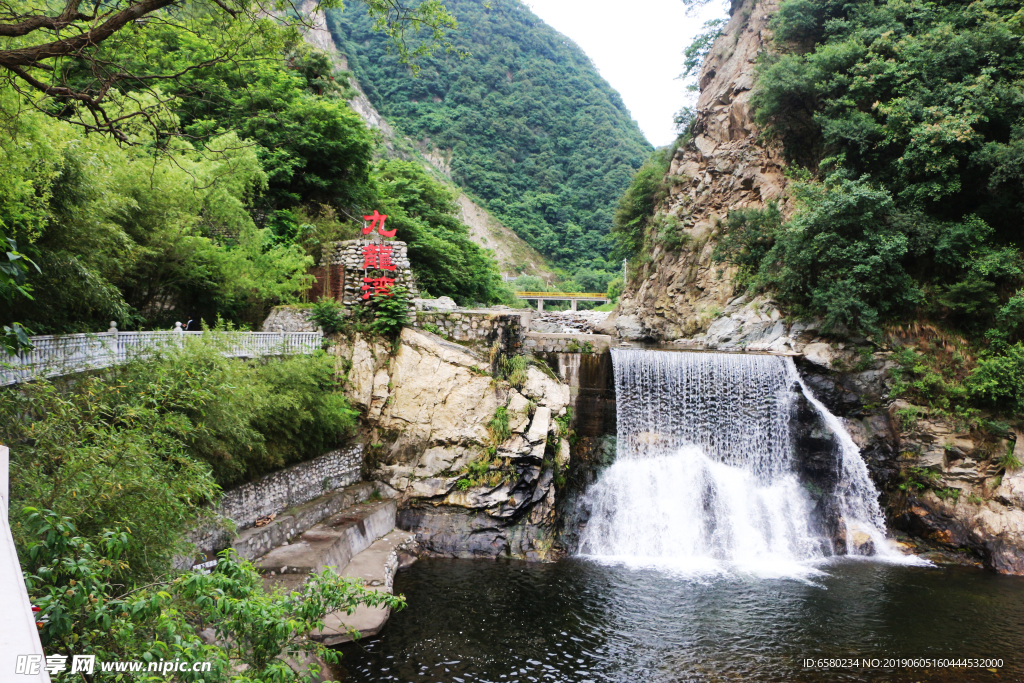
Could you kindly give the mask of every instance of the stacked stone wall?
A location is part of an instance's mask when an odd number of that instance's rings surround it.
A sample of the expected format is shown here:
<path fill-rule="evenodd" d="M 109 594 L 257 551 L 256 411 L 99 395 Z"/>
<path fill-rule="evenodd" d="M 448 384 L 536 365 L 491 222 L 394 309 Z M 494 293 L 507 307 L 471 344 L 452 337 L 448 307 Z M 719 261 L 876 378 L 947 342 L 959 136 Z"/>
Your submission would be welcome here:
<path fill-rule="evenodd" d="M 264 476 L 256 481 L 225 491 L 216 512 L 221 517 L 231 521 L 239 531 L 252 527 L 259 519 L 311 501 L 317 498 L 360 481 L 362 477 L 363 446 L 358 444 L 351 447 L 332 451 L 313 459 Z M 193 540 L 200 551 L 209 552 L 227 546 L 230 541 L 230 534 L 223 529 L 206 529 L 194 536 Z"/>
<path fill-rule="evenodd" d="M 524 339 L 527 334 L 520 313 L 499 313 L 492 311 L 417 311 L 412 326 L 432 332 L 434 327 L 450 340 L 465 343 L 475 343 L 489 347 L 497 340 L 506 354 L 522 353 Z"/>
<path fill-rule="evenodd" d="M 365 269 L 364 247 L 376 243 L 368 238 L 335 242 L 333 248 L 321 259 L 320 272 L 326 271 L 328 283 L 320 282 L 321 291 L 347 306 L 363 302 L 363 277 L 385 277 L 394 279 L 394 287 L 402 286 L 408 289 L 412 298 L 418 296 L 418 290 L 407 253 L 407 243 L 400 241 L 385 241 L 378 244 L 392 248 L 391 261 L 396 266 L 395 270 L 373 269 Z"/>
<path fill-rule="evenodd" d="M 531 333 L 525 334 L 525 347 L 527 352 L 534 353 L 577 353 L 584 352 L 601 354 L 608 351 L 611 345 L 611 335 L 581 334 Z M 590 344 L 590 349 L 585 345 Z"/>
<path fill-rule="evenodd" d="M 316 323 L 309 319 L 311 309 L 307 307 L 289 306 L 278 306 L 273 308 L 261 327 L 261 331 L 266 332 L 315 332 L 320 329 Z"/>

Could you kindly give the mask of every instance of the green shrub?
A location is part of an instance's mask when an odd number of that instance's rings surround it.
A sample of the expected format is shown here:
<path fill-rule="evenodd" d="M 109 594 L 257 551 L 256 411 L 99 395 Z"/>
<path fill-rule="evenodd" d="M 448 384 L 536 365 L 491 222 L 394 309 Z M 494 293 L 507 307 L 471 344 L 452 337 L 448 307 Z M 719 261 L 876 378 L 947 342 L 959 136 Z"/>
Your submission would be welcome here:
<path fill-rule="evenodd" d="M 437 335 L 445 339 L 449 338 L 448 333 L 441 327 L 435 324 L 431 323 L 424 323 L 422 328 L 427 331 Z"/>
<path fill-rule="evenodd" d="M 612 304 L 618 303 L 617 302 L 622 293 L 624 288 L 624 278 L 620 276 L 614 278 L 609 281 L 606 291 L 606 295 L 610 298 Z"/>
<path fill-rule="evenodd" d="M 712 255 L 713 261 L 730 263 L 739 267 L 739 273 L 736 279 L 736 288 L 743 288 L 754 282 L 764 258 L 770 250 L 782 225 L 781 215 L 776 202 L 772 202 L 764 209 L 742 209 L 731 211 L 728 215 L 725 226 L 716 243 Z"/>
<path fill-rule="evenodd" d="M 771 23 L 777 49 L 762 54 L 751 103 L 768 136 L 780 137 L 791 167 L 805 166 L 800 182 L 791 186 L 799 204 L 797 212 L 777 234 L 757 276 L 757 284 L 777 289 L 781 301 L 796 311 L 824 315 L 830 325 L 875 332 L 886 322 L 927 318 L 979 341 L 986 336 L 998 345 L 1019 342 L 1024 331 L 1024 300 L 1017 297 L 1024 280 L 1019 210 L 1024 198 L 1020 160 L 1024 144 L 1020 111 L 1001 96 L 978 96 L 978 92 L 1017 92 L 1024 73 L 1024 45 L 1019 38 L 1019 5 L 998 0 L 981 0 L 973 4 L 894 0 L 859 3 L 784 0 Z"/>
<path fill-rule="evenodd" d="M 503 355 L 499 356 L 498 367 L 498 378 L 507 380 L 513 388 L 520 389 L 525 385 L 528 378 L 528 372 L 529 362 L 525 356 L 515 354 L 510 356 Z"/>
<path fill-rule="evenodd" d="M 491 437 L 493 444 L 497 445 L 505 441 L 511 437 L 511 432 L 507 407 L 501 406 L 496 409 L 495 416 L 486 424 Z"/>
<path fill-rule="evenodd" d="M 122 552 L 127 568 L 116 573 L 122 580 L 127 572 L 143 578 L 157 575 L 168 568 L 174 555 L 187 552 L 184 534 L 194 526 L 205 502 L 216 498 L 218 491 L 209 464 L 194 456 L 189 445 L 195 435 L 207 431 L 207 425 L 193 421 L 187 414 L 200 415 L 215 399 L 215 393 L 198 372 L 171 380 L 154 372 L 148 387 L 129 386 L 118 378 L 85 377 L 78 380 L 72 390 L 43 380 L 0 392 L 0 441 L 11 446 L 10 506 L 14 536 L 20 548 L 27 547 L 27 521 L 20 513 L 23 506 L 44 508 L 72 521 L 80 534 L 96 542 L 107 528 L 131 528 L 131 541 Z"/>
<path fill-rule="evenodd" d="M 391 296 L 378 296 L 373 298 L 367 307 L 372 316 L 371 328 L 376 332 L 384 337 L 393 338 L 397 337 L 403 327 L 409 324 L 409 294 L 407 288 L 398 286 L 391 289 Z"/>
<path fill-rule="evenodd" d="M 260 574 L 250 562 L 238 559 L 230 550 L 222 553 L 217 565 L 208 575 L 200 572 L 169 573 L 150 582 L 126 580 L 124 568 L 137 540 L 127 526 L 103 531 L 95 541 L 82 536 L 72 521 L 52 513 L 28 508 L 21 512 L 27 541 L 19 553 L 26 575 L 26 586 L 33 604 L 39 607 L 40 640 L 48 655 L 92 655 L 103 661 L 121 660 L 211 662 L 211 669 L 204 680 L 237 680 L 238 670 L 245 670 L 244 680 L 254 683 L 293 683 L 311 679 L 292 670 L 287 660 L 299 656 L 315 655 L 332 664 L 339 660 L 338 653 L 307 637 L 310 632 L 323 627 L 324 617 L 334 611 L 351 613 L 358 605 L 404 608 L 404 598 L 364 588 L 359 581 L 343 578 L 328 569 L 314 575 L 296 592 L 267 594 Z M 220 646 L 207 644 L 197 631 L 197 623 L 216 632 Z M 146 681 L 165 680 L 160 675 Z"/>
<path fill-rule="evenodd" d="M 677 217 L 667 214 L 657 214 L 650 223 L 654 242 L 669 251 L 678 251 L 689 242 L 689 235 L 684 232 L 682 223 Z"/>
<path fill-rule="evenodd" d="M 1018 343 L 1007 348 L 1004 353 L 991 355 L 981 358 L 968 379 L 967 384 L 971 397 L 983 404 L 1001 413 L 1019 415 L 1024 413 L 1024 344 Z"/>
<path fill-rule="evenodd" d="M 622 196 L 614 215 L 612 234 L 616 246 L 612 256 L 616 258 L 629 258 L 643 252 L 646 229 L 653 216 L 656 205 L 667 196 L 668 189 L 664 182 L 664 178 L 669 168 L 671 160 L 671 151 L 667 149 L 659 149 L 654 152 L 636 172 L 630 185 Z"/>
<path fill-rule="evenodd" d="M 235 484 L 289 464 L 313 458 L 337 446 L 355 427 L 357 413 L 349 407 L 335 374 L 333 357 L 321 351 L 308 355 L 283 356 L 244 361 L 225 357 L 224 352 L 232 344 L 231 333 L 210 332 L 198 338 L 188 337 L 183 344 L 164 347 L 150 357 L 110 370 L 106 378 L 92 378 L 79 385 L 54 385 L 41 381 L 25 392 L 9 392 L 10 400 L 0 401 L 0 414 L 12 415 L 0 425 L 2 439 L 14 443 L 40 432 L 54 434 L 49 443 L 54 455 L 47 455 L 38 444 L 22 453 L 56 458 L 62 443 L 89 445 L 88 430 L 69 431 L 69 425 L 83 424 L 113 439 L 145 437 L 148 451 L 156 454 L 178 450 L 198 462 L 206 462 L 219 485 Z M 40 505 L 39 501 L 25 499 L 26 504 Z"/>
<path fill-rule="evenodd" d="M 1012 444 L 1007 450 L 996 462 L 997 465 L 1007 471 L 1017 470 L 1024 466 L 1020 459 L 1015 455 Z"/>
<path fill-rule="evenodd" d="M 317 302 L 310 308 L 309 319 L 319 325 L 325 335 L 333 334 L 341 331 L 346 328 L 346 319 L 344 313 L 344 307 L 338 302 L 332 299 L 325 298 Z"/>

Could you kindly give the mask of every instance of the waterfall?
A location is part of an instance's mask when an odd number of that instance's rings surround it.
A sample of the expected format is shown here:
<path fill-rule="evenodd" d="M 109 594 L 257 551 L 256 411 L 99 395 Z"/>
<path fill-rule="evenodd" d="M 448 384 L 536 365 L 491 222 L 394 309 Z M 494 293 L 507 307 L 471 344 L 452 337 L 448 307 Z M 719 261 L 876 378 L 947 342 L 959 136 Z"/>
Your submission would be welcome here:
<path fill-rule="evenodd" d="M 840 421 L 817 400 L 803 383 L 791 358 L 766 355 L 669 352 L 613 349 L 618 431 L 616 460 L 583 496 L 591 515 L 580 537 L 580 554 L 632 562 L 670 564 L 700 571 L 736 568 L 760 574 L 792 575 L 833 554 L 832 539 L 825 535 L 814 515 L 815 501 L 794 470 L 790 417 L 795 385 L 800 385 L 805 396 L 836 437 L 839 463 L 834 498 L 850 539 L 855 534 L 867 534 L 878 554 L 896 554 L 885 540 L 884 522 L 875 490 L 858 449 Z"/>

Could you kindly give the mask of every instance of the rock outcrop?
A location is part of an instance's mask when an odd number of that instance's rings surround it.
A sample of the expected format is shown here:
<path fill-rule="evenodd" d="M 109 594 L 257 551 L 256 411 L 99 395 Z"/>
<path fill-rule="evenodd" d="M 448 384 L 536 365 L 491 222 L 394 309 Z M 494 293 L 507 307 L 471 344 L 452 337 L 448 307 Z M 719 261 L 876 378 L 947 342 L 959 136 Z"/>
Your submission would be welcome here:
<path fill-rule="evenodd" d="M 545 560 L 551 550 L 555 497 L 554 477 L 568 453 L 568 444 L 559 435 L 557 417 L 564 416 L 570 401 L 569 386 L 532 366 L 527 367 L 525 381 L 519 389 L 491 377 L 489 360 L 466 348 L 413 328 L 404 328 L 395 353 L 382 343 L 372 343 L 356 335 L 353 340 L 340 340 L 335 349 L 343 365 L 348 365 L 348 392 L 353 402 L 364 411 L 374 442 L 368 462 L 369 475 L 395 488 L 400 506 L 398 526 L 415 533 L 423 552 L 453 557 L 502 556 Z"/>
<path fill-rule="evenodd" d="M 674 153 L 667 179 L 669 195 L 656 209 L 656 220 L 679 220 L 685 244 L 678 249 L 667 249 L 657 244 L 640 273 L 631 273 L 629 286 L 621 298 L 618 309 L 600 331 L 616 331 L 624 338 L 668 340 L 688 338 L 707 330 L 735 295 L 735 269 L 712 261 L 711 256 L 724 221 L 732 210 L 764 207 L 768 201 L 778 200 L 786 213 L 784 163 L 780 145 L 760 142 L 749 102 L 754 82 L 754 65 L 768 38 L 768 20 L 777 8 L 776 0 L 735 2 L 731 17 L 721 37 L 714 44 L 698 76 L 701 89 L 691 141 Z"/>
<path fill-rule="evenodd" d="M 989 568 L 1003 573 L 1024 574 L 1024 471 L 1008 469 L 1000 462 L 1009 450 L 1024 462 L 1024 438 L 998 438 L 961 428 L 940 416 L 930 415 L 928 409 L 890 399 L 891 380 L 888 371 L 892 363 L 887 353 L 864 354 L 822 343 L 827 349 L 812 349 L 817 365 L 808 357 L 801 361 L 801 371 L 808 385 L 832 412 L 842 417 L 880 491 L 890 527 L 926 541 L 930 547 L 961 553 L 966 551 Z M 848 357 L 860 358 L 855 367 Z"/>

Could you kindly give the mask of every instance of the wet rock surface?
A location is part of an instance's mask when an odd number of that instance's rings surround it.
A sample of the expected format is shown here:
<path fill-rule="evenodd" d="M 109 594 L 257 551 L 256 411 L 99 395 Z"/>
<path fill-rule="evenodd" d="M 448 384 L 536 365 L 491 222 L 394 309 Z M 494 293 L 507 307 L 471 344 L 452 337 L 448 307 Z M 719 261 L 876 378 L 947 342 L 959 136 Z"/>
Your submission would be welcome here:
<path fill-rule="evenodd" d="M 890 401 L 887 354 L 874 354 L 860 371 L 832 372 L 808 359 L 800 363 L 801 372 L 816 396 L 843 420 L 857 445 L 880 492 L 889 527 L 912 537 L 919 553 L 924 548 L 935 561 L 979 562 L 989 569 L 1008 574 L 1024 574 L 1024 471 L 1007 471 L 998 461 L 1010 449 L 1024 460 L 1024 439 L 1009 431 L 1004 439 L 967 430 L 922 408 L 900 400 Z"/>

